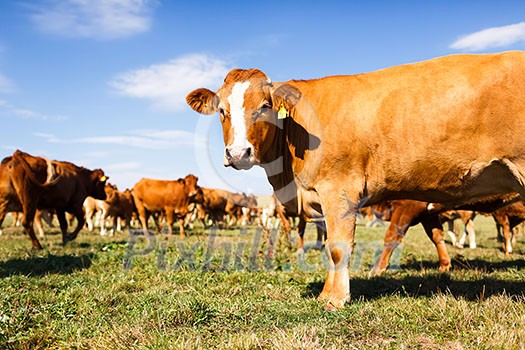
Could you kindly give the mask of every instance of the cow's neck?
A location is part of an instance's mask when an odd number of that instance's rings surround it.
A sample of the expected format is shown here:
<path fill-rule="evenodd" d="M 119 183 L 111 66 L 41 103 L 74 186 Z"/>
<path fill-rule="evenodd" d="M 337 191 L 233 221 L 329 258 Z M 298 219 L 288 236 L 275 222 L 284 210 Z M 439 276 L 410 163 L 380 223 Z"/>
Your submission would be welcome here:
<path fill-rule="evenodd" d="M 305 130 L 291 118 L 288 118 L 284 121 L 282 130 L 276 126 L 275 138 L 268 143 L 272 145 L 265 154 L 261 165 L 264 169 L 277 197 L 290 213 L 298 213 L 299 209 L 297 199 L 297 193 L 299 187 L 302 191 L 306 187 L 298 176 L 301 172 L 304 166 L 307 145 L 307 141 L 298 144 L 297 142 L 293 143 L 289 140 L 302 140 L 306 135 Z"/>

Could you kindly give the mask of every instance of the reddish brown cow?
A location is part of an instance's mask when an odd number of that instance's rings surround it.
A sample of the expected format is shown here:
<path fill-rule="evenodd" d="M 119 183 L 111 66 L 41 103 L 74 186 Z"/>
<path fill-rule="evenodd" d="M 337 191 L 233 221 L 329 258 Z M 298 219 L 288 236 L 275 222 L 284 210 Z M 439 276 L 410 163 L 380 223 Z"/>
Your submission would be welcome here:
<path fill-rule="evenodd" d="M 440 265 L 439 271 L 448 271 L 451 266 L 451 261 L 447 251 L 444 239 L 444 233 L 441 222 L 437 213 L 432 213 L 427 211 L 428 203 L 419 201 L 409 200 L 394 200 L 386 203 L 382 203 L 381 207 L 377 207 L 376 211 L 381 212 L 383 220 L 391 222 L 385 234 L 384 245 L 383 250 L 369 274 L 372 275 L 378 275 L 382 273 L 387 269 L 389 261 L 393 252 L 402 241 L 410 227 L 420 223 L 422 224 L 427 235 L 435 245 L 438 255 Z"/>
<path fill-rule="evenodd" d="M 17 211 L 22 210 L 24 215 L 23 224 L 25 231 L 30 238 L 35 249 L 42 249 L 40 243 L 36 237 L 33 228 L 35 213 L 36 209 L 55 209 L 62 233 L 62 238 L 64 244 L 76 238 L 85 221 L 82 204 L 85 198 L 90 195 L 96 198 L 105 199 L 104 185 L 107 178 L 100 168 L 92 171 L 68 162 L 56 161 L 50 161 L 41 157 L 35 157 L 17 150 L 12 157 L 7 157 L 2 161 L 0 171 L 0 222 L 4 218 L 6 211 Z M 67 222 L 65 216 L 66 211 L 74 214 L 77 219 L 78 224 L 76 228 L 71 234 L 67 233 Z"/>
<path fill-rule="evenodd" d="M 189 93 L 186 100 L 195 111 L 204 114 L 220 113 L 225 149 L 224 164 L 239 169 L 249 169 L 255 165 L 263 167 L 278 197 L 287 208 L 309 210 L 307 202 L 295 199 L 299 195 L 304 199 L 308 193 L 312 199 L 311 204 L 322 208 L 328 231 L 326 250 L 329 268 L 320 298 L 327 301 L 327 308 L 342 307 L 350 297 L 348 265 L 354 244 L 356 212 L 360 206 L 372 205 L 388 200 L 407 199 L 443 203 L 451 207 L 492 195 L 518 192 L 525 199 L 525 150 L 522 137 L 525 132 L 525 60 L 525 52 L 514 51 L 496 54 L 474 55 L 454 55 L 357 75 L 328 77 L 310 80 L 295 80 L 275 84 L 259 69 L 235 69 L 228 73 L 221 88 L 216 92 L 201 88 Z"/>
<path fill-rule="evenodd" d="M 376 275 L 380 274 L 386 270 L 390 258 L 394 250 L 402 241 L 409 227 L 419 223 L 423 225 L 425 231 L 436 247 L 440 264 L 439 271 L 446 271 L 450 269 L 450 259 L 444 243 L 444 231 L 441 223 L 458 218 L 462 218 L 467 230 L 473 230 L 472 221 L 475 216 L 474 210 L 489 213 L 499 208 L 507 209 L 505 207 L 511 205 L 519 200 L 519 196 L 515 193 L 505 195 L 491 196 L 473 203 L 469 203 L 459 207 L 455 211 L 446 210 L 446 206 L 438 204 L 411 200 L 398 200 L 381 203 L 379 206 L 375 206 L 375 210 L 381 214 L 383 220 L 391 222 L 386 232 L 383 250 L 376 263 L 369 274 Z"/>
<path fill-rule="evenodd" d="M 184 227 L 184 218 L 188 211 L 188 204 L 197 200 L 197 196 L 199 192 L 199 187 L 197 184 L 198 178 L 191 174 L 182 179 L 174 180 L 159 180 L 144 178 L 139 181 L 132 189 L 132 193 L 134 201 L 143 230 L 145 235 L 149 235 L 147 223 L 149 216 L 153 213 L 164 213 L 166 216 L 169 235 L 173 234 L 172 226 L 174 221 L 174 216 L 176 216 L 179 222 L 181 237 L 185 236 Z"/>

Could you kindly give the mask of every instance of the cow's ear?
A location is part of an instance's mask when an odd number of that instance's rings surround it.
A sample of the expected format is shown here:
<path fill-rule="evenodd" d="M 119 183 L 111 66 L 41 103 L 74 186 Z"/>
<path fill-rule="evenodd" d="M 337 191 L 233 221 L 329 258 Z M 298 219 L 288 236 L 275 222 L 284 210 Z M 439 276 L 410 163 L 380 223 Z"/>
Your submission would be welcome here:
<path fill-rule="evenodd" d="M 180 178 L 176 180 L 178 181 L 178 182 L 182 184 L 185 184 L 185 179 L 181 178 Z"/>
<path fill-rule="evenodd" d="M 272 108 L 275 110 L 279 110 L 280 114 L 283 113 L 283 107 L 285 113 L 289 114 L 292 109 L 293 109 L 300 99 L 302 94 L 297 88 L 289 84 L 282 84 L 271 93 L 272 99 Z"/>
<path fill-rule="evenodd" d="M 186 101 L 189 106 L 194 110 L 199 113 L 209 115 L 218 112 L 218 107 L 220 100 L 218 96 L 213 92 L 207 89 L 203 88 L 199 88 L 189 93 L 186 97 Z"/>

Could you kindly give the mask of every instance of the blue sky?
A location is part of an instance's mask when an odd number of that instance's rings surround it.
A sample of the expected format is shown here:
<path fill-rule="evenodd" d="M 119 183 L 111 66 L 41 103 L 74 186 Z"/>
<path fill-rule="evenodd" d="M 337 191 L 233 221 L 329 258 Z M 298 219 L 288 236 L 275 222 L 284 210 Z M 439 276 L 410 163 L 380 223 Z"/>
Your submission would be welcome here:
<path fill-rule="evenodd" d="M 8 156 L 18 149 L 55 159 L 71 161 L 89 168 L 102 168 L 121 189 L 130 188 L 142 177 L 176 179 L 190 173 L 196 174 L 202 186 L 265 194 L 271 193 L 271 189 L 262 170 L 239 171 L 222 167 L 223 144 L 218 116 L 200 116 L 185 105 L 184 96 L 197 87 L 218 88 L 227 72 L 236 67 L 261 69 L 274 81 L 314 78 L 334 74 L 354 74 L 449 54 L 467 52 L 492 52 L 525 48 L 525 1 L 283 1 L 200 1 L 134 0 L 0 0 L 0 157 Z"/>

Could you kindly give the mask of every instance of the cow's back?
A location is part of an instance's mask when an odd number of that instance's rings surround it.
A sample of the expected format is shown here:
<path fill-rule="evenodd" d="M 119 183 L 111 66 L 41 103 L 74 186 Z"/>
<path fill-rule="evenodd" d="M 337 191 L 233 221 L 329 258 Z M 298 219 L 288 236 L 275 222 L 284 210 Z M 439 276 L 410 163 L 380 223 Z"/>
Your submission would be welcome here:
<path fill-rule="evenodd" d="M 502 162 L 501 169 L 495 167 L 492 177 L 508 172 L 518 176 L 517 168 L 525 165 L 525 144 L 521 137 L 525 132 L 525 52 L 508 52 L 494 55 L 453 55 L 413 64 L 394 67 L 370 73 L 351 76 L 335 76 L 314 80 L 289 82 L 300 90 L 302 95 L 297 107 L 302 113 L 293 116 L 295 121 L 321 140 L 318 147 L 311 147 L 305 158 L 310 164 L 294 157 L 294 172 L 314 175 L 302 178 L 307 186 L 314 186 L 325 179 L 326 174 L 345 174 L 366 177 L 368 190 L 380 199 L 408 198 L 431 201 L 452 201 L 456 198 L 477 197 L 493 194 L 493 190 L 469 192 L 469 176 L 476 176 L 494 160 Z M 515 185 L 495 191 L 500 193 L 516 191 Z M 504 182 L 512 183 L 509 176 Z M 348 172 L 351 163 L 353 174 Z"/>

